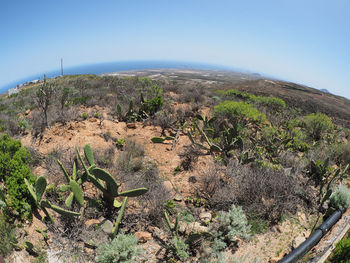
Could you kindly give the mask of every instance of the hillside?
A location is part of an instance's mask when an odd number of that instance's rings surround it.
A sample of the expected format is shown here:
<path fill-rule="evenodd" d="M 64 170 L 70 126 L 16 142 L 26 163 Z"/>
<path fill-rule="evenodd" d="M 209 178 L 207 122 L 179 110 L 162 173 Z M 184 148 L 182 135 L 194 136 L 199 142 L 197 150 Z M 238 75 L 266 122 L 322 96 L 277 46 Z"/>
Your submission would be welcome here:
<path fill-rule="evenodd" d="M 276 262 L 299 244 L 333 211 L 344 205 L 343 200 L 350 199 L 348 163 L 350 150 L 350 102 L 344 98 L 292 83 L 262 78 L 258 75 L 219 71 L 179 70 L 168 69 L 111 73 L 100 76 L 90 75 L 65 76 L 26 86 L 17 94 L 1 97 L 0 104 L 0 226 L 0 253 L 10 262 L 113 262 L 124 262 L 129 259 L 139 262 L 256 262 Z"/>

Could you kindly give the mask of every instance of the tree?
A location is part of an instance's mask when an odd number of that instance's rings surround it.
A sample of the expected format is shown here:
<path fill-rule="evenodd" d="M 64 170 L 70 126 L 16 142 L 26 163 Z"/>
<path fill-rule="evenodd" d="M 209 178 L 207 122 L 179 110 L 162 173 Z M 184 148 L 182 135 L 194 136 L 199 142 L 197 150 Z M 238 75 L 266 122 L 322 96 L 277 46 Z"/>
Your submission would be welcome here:
<path fill-rule="evenodd" d="M 37 91 L 36 92 L 36 102 L 38 106 L 41 111 L 42 119 L 42 127 L 43 129 L 47 127 L 48 125 L 47 112 L 49 107 L 52 102 L 52 100 L 55 90 L 56 84 L 53 82 L 48 82 L 46 79 L 46 75 L 44 75 L 44 80 L 42 85 L 38 87 Z"/>

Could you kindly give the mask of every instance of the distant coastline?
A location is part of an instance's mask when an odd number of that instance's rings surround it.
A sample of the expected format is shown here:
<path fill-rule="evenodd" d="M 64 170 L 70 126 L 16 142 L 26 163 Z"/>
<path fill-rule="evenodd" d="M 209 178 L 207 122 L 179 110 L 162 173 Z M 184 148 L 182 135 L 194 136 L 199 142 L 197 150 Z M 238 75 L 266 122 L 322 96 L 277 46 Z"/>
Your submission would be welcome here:
<path fill-rule="evenodd" d="M 194 62 L 172 61 L 123 61 L 121 62 L 110 62 L 93 64 L 83 65 L 72 67 L 64 68 L 64 75 L 91 74 L 100 75 L 100 74 L 134 70 L 157 69 L 191 69 L 214 70 L 225 70 L 243 72 L 248 73 L 248 71 L 242 70 L 232 67 L 210 64 Z M 44 74 L 49 78 L 60 76 L 61 73 L 59 69 L 51 71 L 44 72 L 33 75 L 17 80 L 5 85 L 0 86 L 0 94 L 7 92 L 9 89 L 14 88 L 18 85 L 31 81 L 35 80 L 42 79 Z"/>

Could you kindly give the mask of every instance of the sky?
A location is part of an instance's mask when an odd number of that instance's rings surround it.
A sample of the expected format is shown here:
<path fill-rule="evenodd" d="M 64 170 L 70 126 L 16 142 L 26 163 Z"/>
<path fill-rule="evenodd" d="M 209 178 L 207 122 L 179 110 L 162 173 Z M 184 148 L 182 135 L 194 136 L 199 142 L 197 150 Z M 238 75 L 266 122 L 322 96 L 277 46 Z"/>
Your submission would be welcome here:
<path fill-rule="evenodd" d="M 350 0 L 184 0 L 130 0 L 126 1 L 68 0 L 51 1 L 43 0 L 0 0 L 0 87 L 11 82 L 39 73 L 59 69 L 61 57 L 66 67 L 96 63 L 133 60 L 170 60 L 209 63 L 235 67 L 260 73 L 280 79 L 307 85 L 319 89 L 326 89 L 335 94 L 350 98 Z"/>

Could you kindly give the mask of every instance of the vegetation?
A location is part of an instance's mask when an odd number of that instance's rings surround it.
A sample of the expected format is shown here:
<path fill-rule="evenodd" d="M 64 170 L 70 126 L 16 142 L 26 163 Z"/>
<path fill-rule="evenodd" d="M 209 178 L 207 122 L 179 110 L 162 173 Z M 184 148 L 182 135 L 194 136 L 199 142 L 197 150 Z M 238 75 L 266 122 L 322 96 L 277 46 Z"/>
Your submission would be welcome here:
<path fill-rule="evenodd" d="M 0 209 L 0 233 L 1 237 L 0 242 L 0 254 L 4 256 L 6 256 L 11 252 L 13 248 L 15 243 L 17 243 L 17 241 L 14 232 L 14 226 L 9 223 L 8 218 L 4 215 L 2 211 Z"/>
<path fill-rule="evenodd" d="M 192 260 L 207 262 L 243 261 L 251 259 L 231 257 L 226 251 L 234 253 L 241 242 L 249 242 L 250 237 L 269 231 L 283 220 L 291 220 L 299 212 L 307 214 L 318 212 L 319 218 L 325 217 L 335 209 L 344 208 L 350 205 L 350 192 L 345 186 L 349 177 L 349 129 L 340 126 L 336 115 L 328 116 L 315 110 L 301 109 L 287 97 L 263 96 L 263 89 L 248 93 L 246 86 L 234 85 L 238 89 L 215 90 L 218 86 L 210 89 L 187 79 L 128 77 L 83 75 L 61 77 L 54 80 L 47 80 L 0 100 L 0 130 L 18 138 L 31 139 L 32 150 L 22 147 L 20 142 L 5 134 L 0 137 L 0 233 L 3 238 L 0 253 L 9 255 L 14 246 L 18 249 L 24 248 L 40 262 L 45 260 L 45 246 L 41 251 L 30 237 L 22 234 L 26 227 L 24 220 L 45 213 L 45 229 L 38 229 L 43 244 L 52 237 L 70 262 L 138 262 L 141 251 L 136 242 L 146 242 L 150 238 L 166 249 L 165 255 L 157 255 L 157 260 L 170 262 Z M 94 134 L 102 143 L 94 150 L 87 143 L 81 150 L 77 147 L 83 139 L 75 133 L 75 129 L 97 125 Z M 71 145 L 51 146 L 51 140 L 60 129 L 72 130 Z M 131 233 L 146 234 L 138 241 Z M 35 176 L 30 172 L 44 171 L 45 175 Z M 48 126 L 55 126 L 52 130 L 44 129 Z M 91 253 L 84 252 L 87 246 Z M 15 217 L 20 224 L 14 223 Z"/>
<path fill-rule="evenodd" d="M 330 206 L 331 206 L 337 209 L 346 208 L 350 206 L 350 189 L 347 187 L 343 185 L 340 185 L 336 191 L 332 193 L 332 194 L 330 197 Z"/>
<path fill-rule="evenodd" d="M 247 119 L 258 123 L 266 120 L 266 116 L 260 112 L 250 104 L 243 102 L 226 101 L 221 103 L 214 107 L 214 112 L 215 116 L 223 118 L 227 118 L 230 122 L 235 123 L 245 123 Z"/>
<path fill-rule="evenodd" d="M 333 124 L 331 120 L 327 115 L 320 113 L 315 113 L 317 114 L 312 113 L 312 114 L 304 116 L 304 118 L 305 128 L 310 137 L 316 141 L 319 141 L 323 135 L 327 132 L 330 132 L 333 128 Z"/>
<path fill-rule="evenodd" d="M 0 182 L 4 182 L 6 187 L 5 194 L 5 202 L 12 214 L 22 219 L 31 218 L 31 208 L 28 200 L 29 193 L 25 184 L 25 179 L 33 183 L 35 179 L 30 170 L 29 165 L 31 158 L 28 150 L 22 146 L 20 141 L 11 139 L 8 135 L 5 134 L 0 137 Z"/>
<path fill-rule="evenodd" d="M 348 263 L 350 258 L 350 237 L 348 237 L 340 241 L 336 244 L 336 247 L 333 255 L 330 261 L 336 263 L 334 262 L 344 263 Z"/>
<path fill-rule="evenodd" d="M 100 263 L 116 263 L 125 262 L 130 263 L 137 262 L 135 258 L 137 256 L 141 253 L 141 248 L 137 244 L 137 239 L 132 235 L 127 235 L 123 233 L 120 233 L 109 243 L 101 245 L 97 249 L 98 256 L 97 257 L 97 261 Z"/>

